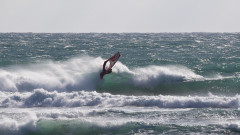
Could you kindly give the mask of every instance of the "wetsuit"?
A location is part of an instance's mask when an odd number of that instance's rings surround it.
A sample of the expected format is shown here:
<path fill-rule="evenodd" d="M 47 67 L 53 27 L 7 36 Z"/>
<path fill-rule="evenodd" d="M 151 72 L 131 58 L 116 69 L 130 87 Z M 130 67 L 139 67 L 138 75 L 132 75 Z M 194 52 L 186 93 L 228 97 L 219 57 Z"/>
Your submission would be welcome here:
<path fill-rule="evenodd" d="M 103 76 L 106 74 L 108 74 L 112 72 L 112 69 L 111 69 L 107 72 L 105 68 L 106 64 L 108 61 L 105 61 L 103 65 L 103 69 L 101 73 L 100 74 L 100 78 L 103 79 Z"/>

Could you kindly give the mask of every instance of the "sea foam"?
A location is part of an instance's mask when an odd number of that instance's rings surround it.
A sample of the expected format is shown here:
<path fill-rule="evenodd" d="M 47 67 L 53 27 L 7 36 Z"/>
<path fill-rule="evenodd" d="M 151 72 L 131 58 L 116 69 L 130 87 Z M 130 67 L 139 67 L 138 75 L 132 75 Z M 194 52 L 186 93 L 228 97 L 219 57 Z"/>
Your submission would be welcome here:
<path fill-rule="evenodd" d="M 103 59 L 98 57 L 99 58 L 94 58 L 85 56 L 77 59 L 77 58 L 62 62 L 55 62 L 49 61 L 41 63 L 35 64 L 31 64 L 23 66 L 7 67 L 9 68 L 0 69 L 0 91 L 31 91 L 36 88 L 43 88 L 50 91 L 56 90 L 61 91 L 69 91 L 85 89 L 86 90 L 92 90 L 96 89 L 96 86 L 101 82 L 99 78 L 99 73 L 102 66 L 100 65 L 103 63 Z"/>
<path fill-rule="evenodd" d="M 117 95 L 113 95 L 109 93 L 99 93 L 94 91 L 92 92 L 85 91 L 75 92 L 59 92 L 55 91 L 51 92 L 43 89 L 36 89 L 32 92 L 24 92 L 18 93 L 20 92 L 11 93 L 1 92 L 0 95 L 1 99 L 0 100 L 0 106 L 7 107 L 70 107 L 93 106 L 103 106 L 108 107 L 115 106 L 113 107 L 120 106 L 131 106 L 148 107 L 171 108 L 239 108 L 239 102 L 240 96 L 236 95 L 231 97 L 221 96 L 217 96 L 210 94 L 207 96 L 166 96 L 162 95 L 154 96 L 135 96 Z"/>

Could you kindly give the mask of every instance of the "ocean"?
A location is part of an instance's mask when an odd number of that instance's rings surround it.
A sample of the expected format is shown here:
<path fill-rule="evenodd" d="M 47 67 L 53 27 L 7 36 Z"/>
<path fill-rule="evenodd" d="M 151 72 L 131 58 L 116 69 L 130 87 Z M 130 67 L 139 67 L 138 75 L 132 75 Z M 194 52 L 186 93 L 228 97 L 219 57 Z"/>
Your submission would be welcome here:
<path fill-rule="evenodd" d="M 147 134 L 240 134 L 240 33 L 0 33 L 0 135 L 74 135 Z M 113 73 L 105 75 L 103 79 L 99 78 L 103 62 L 119 51 L 122 56 L 112 69 Z"/>

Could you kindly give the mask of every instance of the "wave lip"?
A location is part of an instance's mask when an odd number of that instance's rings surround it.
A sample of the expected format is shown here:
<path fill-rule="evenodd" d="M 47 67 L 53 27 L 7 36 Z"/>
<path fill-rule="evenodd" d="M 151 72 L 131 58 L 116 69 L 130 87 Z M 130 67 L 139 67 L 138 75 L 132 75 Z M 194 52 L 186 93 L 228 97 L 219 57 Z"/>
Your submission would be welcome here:
<path fill-rule="evenodd" d="M 217 96 L 210 94 L 206 97 L 196 96 L 165 96 L 161 95 L 155 96 L 132 96 L 118 95 L 114 95 L 107 93 L 87 92 L 88 91 L 72 92 L 70 93 L 53 91 L 55 92 L 50 92 L 43 89 L 36 89 L 32 92 L 18 93 L 19 92 L 11 93 L 5 93 L 1 92 L 0 95 L 1 99 L 0 100 L 0 106 L 7 107 L 70 107 L 93 106 L 115 106 L 113 107 L 120 106 L 134 106 L 149 107 L 170 108 L 239 108 L 240 102 L 239 104 L 240 96 L 237 95 L 232 97 Z"/>

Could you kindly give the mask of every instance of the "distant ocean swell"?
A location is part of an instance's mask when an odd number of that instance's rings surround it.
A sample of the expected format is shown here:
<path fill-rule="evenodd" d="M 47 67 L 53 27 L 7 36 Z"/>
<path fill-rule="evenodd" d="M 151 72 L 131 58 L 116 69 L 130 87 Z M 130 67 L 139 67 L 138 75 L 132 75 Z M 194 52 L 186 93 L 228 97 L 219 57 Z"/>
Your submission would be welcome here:
<path fill-rule="evenodd" d="M 105 76 L 104 81 L 99 79 L 99 73 L 101 72 L 103 60 L 101 57 L 95 58 L 87 56 L 84 56 L 75 58 L 60 62 L 47 61 L 40 63 L 5 67 L 0 69 L 0 91 L 16 92 L 17 91 L 22 92 L 27 91 L 31 92 L 35 89 L 42 88 L 49 91 L 53 91 L 55 90 L 59 92 L 68 91 L 77 91 L 82 90 L 89 91 L 108 92 L 114 94 L 141 94 L 141 93 L 150 95 L 157 94 L 196 94 L 210 92 L 219 92 L 217 91 L 234 93 L 239 86 L 239 74 L 225 76 L 218 74 L 205 77 L 195 73 L 189 68 L 179 65 L 172 65 L 160 66 L 152 65 L 144 67 L 138 67 L 130 69 L 119 61 L 113 69 L 113 73 Z M 218 89 L 218 85 L 226 85 L 226 84 L 230 85 L 229 89 Z"/>

